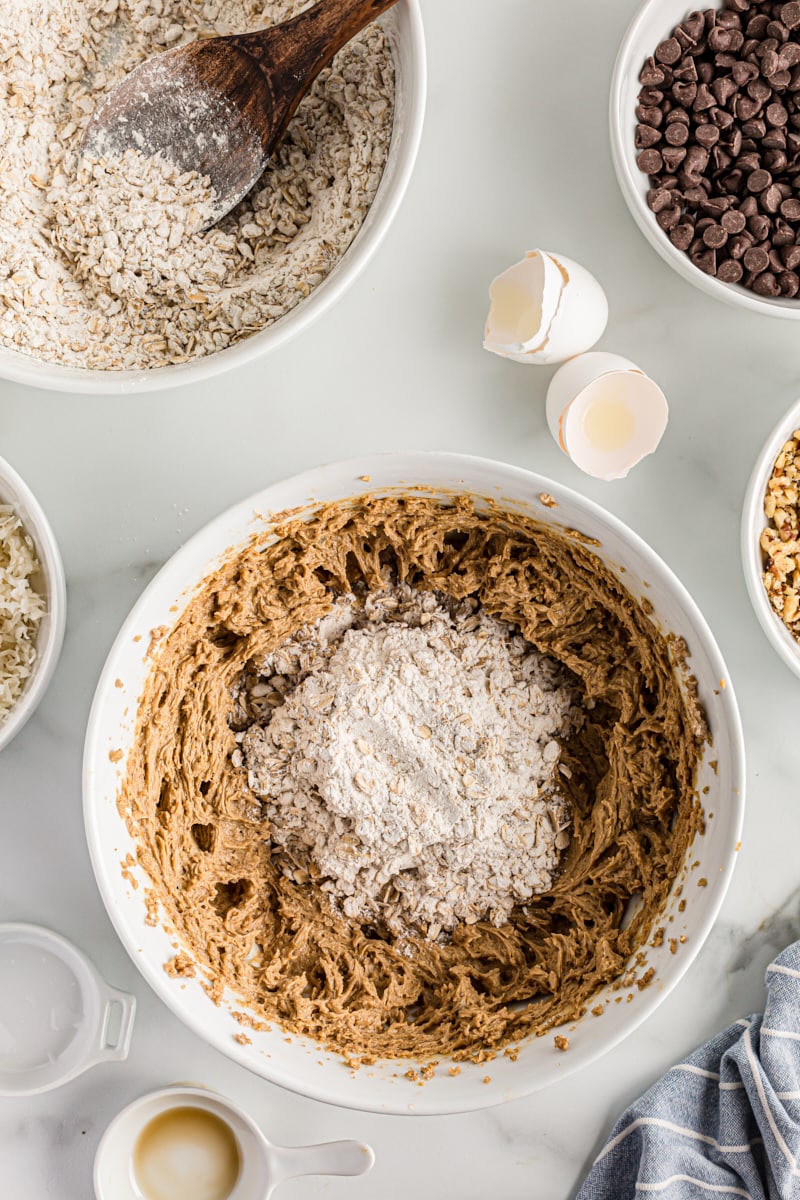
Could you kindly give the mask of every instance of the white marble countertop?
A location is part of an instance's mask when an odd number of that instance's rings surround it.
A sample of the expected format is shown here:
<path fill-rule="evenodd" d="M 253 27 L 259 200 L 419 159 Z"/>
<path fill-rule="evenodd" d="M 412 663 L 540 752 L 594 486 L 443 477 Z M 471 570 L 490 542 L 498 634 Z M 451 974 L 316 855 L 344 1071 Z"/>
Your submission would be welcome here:
<path fill-rule="evenodd" d="M 68 577 L 70 611 L 63 657 L 41 709 L 0 760 L 0 919 L 37 921 L 61 931 L 87 951 L 111 984 L 136 993 L 140 1008 L 128 1063 L 103 1066 L 41 1098 L 0 1102 L 0 1190 L 12 1200 L 90 1200 L 93 1149 L 112 1114 L 141 1092 L 176 1080 L 201 1080 L 244 1104 L 276 1143 L 354 1136 L 371 1142 L 378 1158 L 373 1173 L 357 1181 L 309 1179 L 285 1185 L 284 1200 L 437 1197 L 555 1200 L 572 1195 L 612 1121 L 663 1069 L 732 1018 L 760 1009 L 764 966 L 798 932 L 800 809 L 796 779 L 798 682 L 773 654 L 750 609 L 740 570 L 737 527 L 745 485 L 758 445 L 799 392 L 800 348 L 797 326 L 719 306 L 673 274 L 646 244 L 626 210 L 612 173 L 606 127 L 606 97 L 615 51 L 635 7 L 632 0 L 556 5 L 519 0 L 431 2 L 424 3 L 430 70 L 429 112 L 419 162 L 400 215 L 370 267 L 336 308 L 297 340 L 257 363 L 202 386 L 132 398 L 61 396 L 0 383 L 0 452 L 24 476 L 45 506 L 62 549 Z M 377 1116 L 339 1110 L 281 1091 L 230 1062 L 187 1030 L 148 989 L 115 936 L 95 886 L 82 831 L 80 773 L 83 733 L 94 686 L 117 627 L 149 578 L 186 538 L 226 506 L 288 473 L 353 453 L 398 448 L 459 450 L 527 465 L 579 489 L 626 521 L 664 557 L 696 598 L 719 641 L 739 696 L 749 757 L 744 845 L 720 919 L 690 972 L 643 1027 L 594 1066 L 529 1099 L 471 1115 L 431 1118 Z M 564 252 L 593 269 L 607 290 L 612 314 L 600 347 L 633 357 L 665 388 L 671 404 L 671 423 L 660 449 L 625 481 L 606 485 L 583 476 L 558 452 L 546 429 L 542 401 L 551 372 L 507 364 L 480 349 L 488 281 L 498 271 L 535 245 Z"/>

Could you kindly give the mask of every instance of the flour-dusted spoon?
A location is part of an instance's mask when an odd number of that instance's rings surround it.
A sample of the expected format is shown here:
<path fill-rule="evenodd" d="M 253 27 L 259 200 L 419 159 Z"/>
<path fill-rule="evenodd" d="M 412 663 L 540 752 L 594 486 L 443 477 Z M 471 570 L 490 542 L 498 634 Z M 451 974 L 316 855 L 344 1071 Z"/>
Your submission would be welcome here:
<path fill-rule="evenodd" d="M 157 55 L 140 65 L 115 87 L 91 119 L 83 138 L 82 154 L 99 157 L 118 157 L 133 148 L 145 156 L 160 155 L 183 171 L 196 171 L 209 177 L 215 193 L 214 214 L 207 227 L 231 210 L 259 179 L 307 89 L 342 47 L 397 0 L 321 0 L 293 19 L 257 32 L 202 39 Z"/>

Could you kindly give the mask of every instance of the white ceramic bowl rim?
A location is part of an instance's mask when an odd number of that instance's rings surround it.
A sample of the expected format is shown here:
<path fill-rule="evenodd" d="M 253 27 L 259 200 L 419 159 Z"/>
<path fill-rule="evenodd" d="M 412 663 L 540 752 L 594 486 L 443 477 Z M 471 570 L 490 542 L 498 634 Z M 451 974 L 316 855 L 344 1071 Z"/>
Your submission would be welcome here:
<path fill-rule="evenodd" d="M 741 837 L 745 779 L 743 737 L 734 691 L 722 656 L 705 621 L 683 585 L 650 547 L 612 514 L 551 479 L 511 466 L 467 455 L 422 452 L 375 455 L 328 465 L 277 483 L 224 512 L 178 550 L 149 584 L 120 630 L 103 669 L 89 719 L 84 756 L 84 812 L 90 856 L 104 902 L 123 944 L 151 987 L 194 1032 L 234 1060 L 278 1084 L 321 1101 L 362 1110 L 420 1114 L 469 1111 L 523 1096 L 589 1063 L 619 1043 L 652 1012 L 690 966 L 712 926 L 727 890 Z M 287 1050 L 282 1037 L 271 1044 L 268 1058 L 258 1058 L 255 1047 L 239 1045 L 222 1025 L 221 1007 L 211 1007 L 204 995 L 196 1008 L 187 991 L 193 980 L 174 991 L 161 964 L 170 956 L 168 935 L 164 934 L 164 958 L 141 948 L 155 930 L 144 931 L 141 890 L 123 895 L 117 869 L 124 832 L 114 804 L 119 780 L 112 783 L 107 772 L 108 748 L 126 740 L 114 718 L 107 726 L 121 660 L 141 630 L 159 624 L 153 603 L 184 605 L 200 581 L 231 548 L 254 532 L 253 518 L 299 504 L 376 492 L 405 491 L 416 485 L 447 495 L 460 487 L 479 498 L 496 492 L 513 507 L 521 504 L 526 512 L 539 494 L 550 493 L 560 505 L 577 507 L 582 515 L 571 518 L 602 530 L 617 556 L 626 551 L 644 570 L 648 598 L 663 588 L 683 615 L 693 668 L 699 679 L 703 703 L 713 705 L 718 768 L 708 769 L 702 780 L 710 785 L 717 817 L 693 854 L 711 856 L 708 888 L 692 888 L 686 918 L 690 936 L 678 955 L 665 954 L 660 965 L 666 977 L 634 996 L 636 1003 L 609 1008 L 603 1019 L 585 1026 L 586 1038 L 570 1032 L 571 1051 L 525 1069 L 526 1055 L 545 1052 L 547 1037 L 524 1043 L 516 1065 L 501 1057 L 491 1064 L 491 1084 L 483 1085 L 483 1069 L 460 1063 L 463 1074 L 440 1087 L 420 1089 L 410 1098 L 391 1088 L 379 1065 L 370 1071 L 347 1073 L 339 1060 L 297 1036 Z M 114 842 L 114 853 L 103 840 L 103 827 Z M 541 520 L 552 520 L 551 509 L 541 509 Z M 629 588 L 636 583 L 633 572 L 624 576 Z M 206 563 L 201 575 L 194 568 L 199 560 Z M 106 772 L 106 788 L 95 778 Z"/>
<path fill-rule="evenodd" d="M 645 0 L 631 22 L 620 46 L 612 77 L 609 112 L 612 159 L 621 191 L 635 221 L 651 245 L 674 270 L 699 289 L 728 304 L 766 315 L 800 321 L 800 299 L 762 297 L 738 284 L 727 284 L 696 267 L 685 253 L 676 249 L 658 225 L 646 202 L 649 179 L 638 169 L 634 142 L 636 94 L 640 86 L 638 76 L 645 59 L 654 53 L 656 47 L 688 13 L 692 7 L 686 0 Z M 712 7 L 721 8 L 724 0 L 712 1 Z"/>
<path fill-rule="evenodd" d="M 777 654 L 795 675 L 800 676 L 800 645 L 771 606 L 762 581 L 762 553 L 760 547 L 760 534 L 767 524 L 763 504 L 767 485 L 776 459 L 782 447 L 794 431 L 800 427 L 800 399 L 777 422 L 763 444 L 757 456 L 748 482 L 742 511 L 741 532 L 741 554 L 746 586 L 751 603 L 761 627 Z"/>
<path fill-rule="evenodd" d="M 419 0 L 400 0 L 383 18 L 395 57 L 397 86 L 395 123 L 384 173 L 371 208 L 348 249 L 328 275 L 306 299 L 272 325 L 220 351 L 185 363 L 141 370 L 110 371 L 86 369 L 48 362 L 0 347 L 0 377 L 49 390 L 83 393 L 110 394 L 162 390 L 204 380 L 245 364 L 278 347 L 302 331 L 335 304 L 366 267 L 391 226 L 405 194 L 417 156 L 422 133 L 427 87 L 425 41 Z"/>
<path fill-rule="evenodd" d="M 44 592 L 47 603 L 47 611 L 43 617 L 37 635 L 37 656 L 32 672 L 17 702 L 0 726 L 0 752 L 16 736 L 34 712 L 45 693 L 56 667 L 63 643 L 66 620 L 66 586 L 63 565 L 55 537 L 43 509 L 27 484 L 8 462 L 0 457 L 0 503 L 10 503 L 20 518 L 26 531 L 33 540 L 44 581 Z"/>

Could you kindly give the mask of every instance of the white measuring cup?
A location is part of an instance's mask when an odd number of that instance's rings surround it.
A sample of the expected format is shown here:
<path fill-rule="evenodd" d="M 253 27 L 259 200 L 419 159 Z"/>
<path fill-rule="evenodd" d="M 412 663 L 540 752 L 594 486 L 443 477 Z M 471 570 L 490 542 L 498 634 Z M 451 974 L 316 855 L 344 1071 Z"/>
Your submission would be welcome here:
<path fill-rule="evenodd" d="M 66 1083 L 99 1062 L 125 1060 L 129 1049 L 135 1012 L 135 997 L 108 986 L 88 959 L 71 942 L 48 929 L 24 923 L 0 923 L 0 1096 L 31 1095 L 45 1092 Z"/>
<path fill-rule="evenodd" d="M 225 1200 L 266 1200 L 278 1184 L 295 1177 L 309 1175 L 358 1176 L 369 1170 L 374 1162 L 374 1153 L 366 1143 L 349 1140 L 297 1147 L 282 1147 L 271 1144 L 253 1120 L 237 1105 L 215 1092 L 202 1087 L 177 1085 L 150 1093 L 131 1103 L 116 1116 L 104 1133 L 97 1150 L 94 1169 L 94 1184 L 97 1200 L 143 1200 L 144 1194 L 137 1183 L 134 1170 L 134 1150 L 140 1134 L 152 1120 L 173 1108 L 198 1108 L 214 1115 L 228 1126 L 236 1140 L 240 1162 L 239 1177 Z"/>

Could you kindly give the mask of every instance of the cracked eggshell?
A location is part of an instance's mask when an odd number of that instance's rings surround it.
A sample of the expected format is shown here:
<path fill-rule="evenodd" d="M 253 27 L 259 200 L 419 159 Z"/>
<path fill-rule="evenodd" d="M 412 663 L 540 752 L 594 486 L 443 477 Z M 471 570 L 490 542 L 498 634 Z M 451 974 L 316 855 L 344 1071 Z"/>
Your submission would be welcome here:
<path fill-rule="evenodd" d="M 490 286 L 490 307 L 485 329 L 484 348 L 503 357 L 529 365 L 544 365 L 564 361 L 591 348 L 602 335 L 608 319 L 608 303 L 602 287 L 584 267 L 565 256 L 537 249 L 528 252 L 524 258 L 496 277 Z"/>
<path fill-rule="evenodd" d="M 631 361 L 621 356 L 603 352 L 594 352 L 578 356 L 566 363 L 555 373 L 548 389 L 546 404 L 547 421 L 552 435 L 562 451 L 581 469 L 592 476 L 605 480 L 624 478 L 632 467 L 656 449 L 666 428 L 668 417 L 668 404 L 662 389 Z"/>

